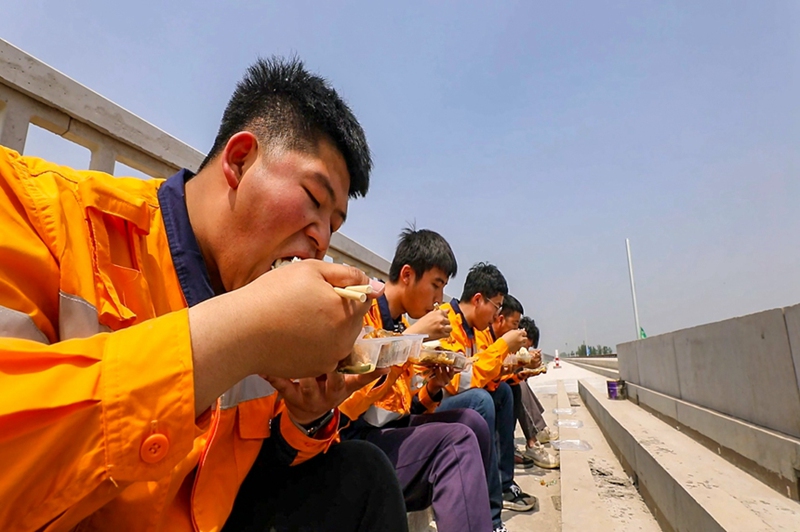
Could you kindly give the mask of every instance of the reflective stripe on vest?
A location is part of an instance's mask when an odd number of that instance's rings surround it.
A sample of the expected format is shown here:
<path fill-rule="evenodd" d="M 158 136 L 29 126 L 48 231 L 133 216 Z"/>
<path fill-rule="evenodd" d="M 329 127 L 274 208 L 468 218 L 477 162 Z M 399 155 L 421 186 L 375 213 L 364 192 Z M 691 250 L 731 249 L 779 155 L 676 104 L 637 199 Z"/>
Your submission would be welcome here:
<path fill-rule="evenodd" d="M 363 419 L 372 426 L 381 427 L 392 421 L 402 418 L 402 414 L 395 412 L 373 405 L 363 414 Z"/>
<path fill-rule="evenodd" d="M 5 337 L 31 340 L 46 344 L 50 343 L 46 335 L 36 326 L 34 322 L 28 314 L 2 306 L 0 306 L 0 337 Z"/>
<path fill-rule="evenodd" d="M 106 326 L 100 324 L 98 313 L 96 307 L 80 297 L 59 291 L 59 341 L 77 338 L 86 338 L 102 332 L 110 332 L 111 330 Z"/>
<path fill-rule="evenodd" d="M 250 375 L 242 380 L 227 391 L 221 396 L 220 405 L 222 410 L 236 407 L 240 403 L 251 400 L 269 396 L 277 391 L 264 379 L 257 375 Z"/>
<path fill-rule="evenodd" d="M 459 375 L 459 380 L 458 393 L 464 392 L 472 387 L 473 370 L 471 364 L 467 369 L 463 370 Z"/>

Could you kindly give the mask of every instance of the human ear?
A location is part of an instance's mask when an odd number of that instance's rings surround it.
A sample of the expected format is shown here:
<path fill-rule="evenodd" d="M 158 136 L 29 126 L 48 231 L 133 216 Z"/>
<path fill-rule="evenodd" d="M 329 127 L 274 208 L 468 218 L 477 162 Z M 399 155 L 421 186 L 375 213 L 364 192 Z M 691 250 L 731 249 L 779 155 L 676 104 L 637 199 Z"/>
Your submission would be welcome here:
<path fill-rule="evenodd" d="M 230 188 L 236 189 L 247 169 L 258 157 L 258 141 L 254 134 L 247 131 L 241 131 L 232 136 L 227 142 L 222 154 L 222 158 L 221 162 L 223 174 Z"/>
<path fill-rule="evenodd" d="M 400 279 L 405 285 L 410 285 L 415 278 L 415 275 L 413 269 L 410 265 L 406 264 L 402 266 L 400 273 Z"/>

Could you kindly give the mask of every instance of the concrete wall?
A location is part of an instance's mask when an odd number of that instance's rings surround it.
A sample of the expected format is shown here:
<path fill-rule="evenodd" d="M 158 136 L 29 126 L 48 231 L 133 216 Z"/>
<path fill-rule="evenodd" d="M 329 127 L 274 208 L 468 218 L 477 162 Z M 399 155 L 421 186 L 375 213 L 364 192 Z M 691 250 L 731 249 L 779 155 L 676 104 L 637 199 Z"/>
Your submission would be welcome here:
<path fill-rule="evenodd" d="M 797 370 L 800 366 L 800 305 L 783 309 L 776 309 L 617 345 L 620 374 L 623 379 L 649 389 L 770 429 L 795 437 L 800 439 L 800 376 Z"/>

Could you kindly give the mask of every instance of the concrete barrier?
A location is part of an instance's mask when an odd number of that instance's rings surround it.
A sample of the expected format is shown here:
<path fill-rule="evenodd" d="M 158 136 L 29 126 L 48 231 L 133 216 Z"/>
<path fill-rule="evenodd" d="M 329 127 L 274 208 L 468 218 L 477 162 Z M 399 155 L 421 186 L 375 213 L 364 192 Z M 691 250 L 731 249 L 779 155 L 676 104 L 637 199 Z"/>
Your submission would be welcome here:
<path fill-rule="evenodd" d="M 618 357 L 621 377 L 628 382 L 629 399 L 655 413 L 672 425 L 679 427 L 702 444 L 779 492 L 796 500 L 800 499 L 799 473 L 800 465 L 800 304 L 789 308 L 771 310 L 618 345 Z"/>
<path fill-rule="evenodd" d="M 800 305 L 784 309 L 776 309 L 618 345 L 620 376 L 628 382 L 794 437 L 800 437 L 800 379 L 795 368 L 800 367 Z"/>

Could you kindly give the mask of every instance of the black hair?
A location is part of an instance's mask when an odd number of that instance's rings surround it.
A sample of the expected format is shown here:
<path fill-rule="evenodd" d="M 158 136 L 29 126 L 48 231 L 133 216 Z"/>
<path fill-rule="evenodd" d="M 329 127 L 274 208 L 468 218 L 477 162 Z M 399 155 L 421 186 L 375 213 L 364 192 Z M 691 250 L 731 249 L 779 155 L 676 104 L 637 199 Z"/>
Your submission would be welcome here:
<path fill-rule="evenodd" d="M 365 196 L 368 190 L 372 159 L 363 129 L 349 107 L 323 77 L 309 73 L 298 58 L 286 59 L 274 56 L 268 59 L 260 58 L 248 68 L 242 80 L 237 83 L 236 88 L 226 108 L 213 146 L 201 165 L 200 170 L 222 152 L 231 137 L 241 131 L 251 131 L 265 147 L 277 146 L 312 153 L 316 152 L 319 141 L 324 138 L 330 140 L 343 156 L 349 173 L 350 185 L 348 193 L 350 197 Z"/>
<path fill-rule="evenodd" d="M 524 310 L 522 304 L 513 296 L 507 293 L 504 297 L 503 304 L 500 313 L 501 316 L 508 317 L 512 315 L 512 314 L 516 312 L 520 314 L 524 314 Z"/>
<path fill-rule="evenodd" d="M 534 348 L 538 348 L 540 337 L 540 331 L 538 327 L 533 319 L 527 316 L 523 316 L 520 321 L 519 328 L 525 330 L 528 338 L 531 341 Z"/>
<path fill-rule="evenodd" d="M 416 230 L 413 226 L 403 230 L 400 235 L 397 248 L 389 270 L 389 281 L 395 283 L 399 278 L 401 269 L 406 264 L 410 266 L 418 279 L 426 272 L 435 267 L 440 268 L 449 278 L 455 276 L 457 272 L 457 261 L 450 245 L 441 235 L 433 231 L 425 229 Z"/>
<path fill-rule="evenodd" d="M 498 295 L 506 296 L 508 292 L 508 287 L 505 278 L 496 266 L 488 263 L 479 262 L 472 266 L 467 275 L 460 300 L 462 303 L 470 300 L 475 294 L 480 293 L 484 297 L 489 299 Z"/>

